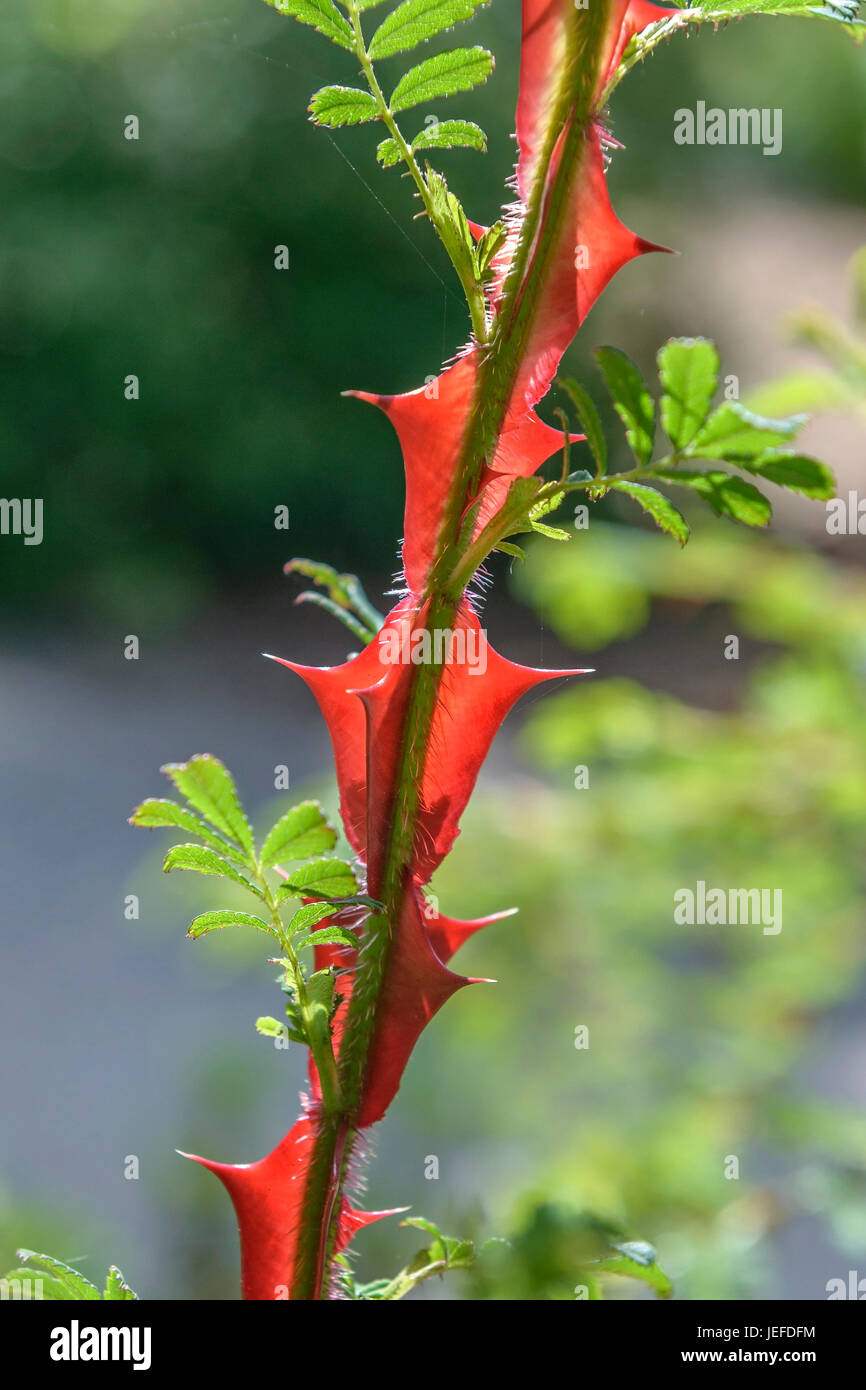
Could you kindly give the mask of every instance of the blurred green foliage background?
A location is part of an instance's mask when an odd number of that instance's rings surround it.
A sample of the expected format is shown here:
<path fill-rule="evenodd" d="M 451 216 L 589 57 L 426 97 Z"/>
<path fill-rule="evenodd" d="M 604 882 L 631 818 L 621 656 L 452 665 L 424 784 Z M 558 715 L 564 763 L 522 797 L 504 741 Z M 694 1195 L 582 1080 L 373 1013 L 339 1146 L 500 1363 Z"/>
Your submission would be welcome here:
<path fill-rule="evenodd" d="M 186 915 L 210 906 L 202 886 L 159 883 L 159 846 L 124 843 L 116 871 L 67 829 L 47 831 L 52 806 L 83 805 L 119 827 L 156 761 L 216 747 L 243 781 L 243 758 L 275 761 L 252 712 L 198 717 L 224 669 L 241 701 L 255 612 L 283 594 L 280 564 L 298 550 L 365 574 L 378 598 L 396 565 L 403 488 L 396 446 L 385 419 L 337 393 L 348 386 L 397 392 L 434 373 L 468 332 L 458 293 L 399 176 L 374 165 L 375 131 L 314 131 L 304 109 L 316 85 L 354 80 L 351 59 L 252 0 L 34 0 L 4 9 L 0 89 L 0 438 L 4 495 L 45 497 L 46 541 L 37 548 L 0 544 L 9 670 L 35 655 L 56 704 L 32 707 L 38 747 L 28 765 L 7 737 L 3 763 L 22 779 L 45 775 L 39 719 L 61 721 L 64 776 L 28 821 L 10 797 L 4 833 L 20 864 L 44 840 L 53 844 L 48 911 L 75 987 L 46 975 L 44 956 L 12 912 L 8 947 L 69 1049 L 46 1043 L 40 1088 L 5 1105 L 7 1195 L 0 1207 L 2 1261 L 17 1243 L 86 1259 L 92 1276 L 114 1259 L 145 1296 L 235 1297 L 237 1252 L 223 1193 L 170 1152 L 177 1142 L 226 1159 L 257 1157 L 292 1113 L 302 1070 L 252 1034 L 251 1018 L 276 1007 L 259 952 L 239 938 L 190 949 L 180 938 Z M 522 911 L 467 946 L 459 968 L 500 981 L 456 999 L 422 1039 L 370 1170 L 370 1205 L 410 1204 L 456 1234 L 512 1237 L 442 1296 L 571 1299 L 589 1210 L 654 1243 L 682 1298 L 823 1297 L 825 1281 L 866 1260 L 866 1169 L 863 872 L 866 584 L 859 556 L 709 525 L 682 552 L 604 503 L 568 547 L 535 546 L 511 605 L 492 609 L 491 637 L 524 660 L 592 657 L 598 677 L 534 702 L 486 771 L 457 848 L 434 884 L 445 911 L 473 916 L 518 903 Z M 822 204 L 841 217 L 864 204 L 866 63 L 831 25 L 764 20 L 691 36 L 663 50 L 616 93 L 612 186 L 618 210 L 645 234 L 677 246 L 689 211 L 727 219 L 746 197 Z M 498 57 L 491 83 L 452 107 L 488 130 L 490 155 L 444 154 L 440 163 L 478 221 L 494 217 L 512 164 L 519 6 L 497 0 L 472 25 Z M 718 332 L 714 322 L 678 322 L 665 292 L 679 272 L 672 257 L 628 269 L 593 315 L 567 366 L 595 388 L 590 351 L 608 335 L 640 360 L 670 332 Z M 785 109 L 785 157 L 674 146 L 672 111 L 698 101 Z M 675 927 L 672 893 L 696 882 L 783 888 L 785 929 Z M 145 629 L 163 655 L 143 711 L 111 684 L 105 643 Z M 129 1065 L 117 1038 L 133 1039 L 153 1088 L 139 1133 L 128 1136 L 111 1115 Z M 388 1221 L 359 1240 L 361 1276 L 394 1273 L 420 1241 Z M 119 939 L 100 882 L 149 902 L 147 928 Z M 103 690 L 126 725 L 113 757 L 93 739 L 93 689 Z M 751 227 L 744 220 L 735 243 L 702 271 L 733 286 Z M 323 737 L 302 786 L 334 802 Z M 142 1156 L 142 1195 L 115 1179 L 126 1148 Z M 306 741 L 309 711 L 297 695 L 285 719 L 289 744 Z M 19 1037 L 11 989 L 2 1050 L 13 1076 Z M 64 1179 L 65 1153 L 75 1138 L 93 1175 Z M 725 633 L 742 636 L 741 662 L 722 660 Z M 291 506 L 291 536 L 273 530 L 275 505 Z M 127 373 L 140 376 L 141 400 L 123 399 Z M 74 975 L 89 923 L 87 981 Z M 122 138 L 127 114 L 140 116 L 140 140 Z M 440 1181 L 423 1178 L 428 1154 L 439 1156 Z M 574 1049 L 575 1026 L 589 1026 L 590 1049 Z M 289 246 L 290 270 L 273 268 L 278 244 Z M 740 1157 L 740 1181 L 724 1178 L 727 1156 Z M 575 766 L 589 767 L 589 789 L 574 788 Z"/>
<path fill-rule="evenodd" d="M 375 128 L 331 134 L 311 127 L 304 108 L 321 82 L 355 80 L 352 57 L 255 0 L 34 0 L 4 7 L 0 124 L 0 195 L 4 206 L 0 289 L 0 446 L 6 495 L 44 495 L 51 543 L 37 555 L 0 546 L 0 578 L 29 607 L 128 615 L 131 605 L 183 616 L 209 595 L 270 582 L 285 554 L 284 538 L 272 528 L 274 505 L 289 504 L 296 544 L 341 566 L 386 574 L 396 563 L 402 496 L 399 462 L 386 420 L 337 393 L 352 386 L 392 392 L 413 387 L 438 368 L 468 333 L 461 298 L 430 230 L 417 221 L 408 183 L 375 165 Z M 690 207 L 729 209 L 746 187 L 859 201 L 866 167 L 866 71 L 857 48 L 830 24 L 760 19 L 681 38 L 632 75 L 616 95 L 612 129 L 627 147 L 614 161 L 611 180 L 617 206 L 646 234 L 678 246 L 677 228 Z M 442 152 L 440 162 L 476 220 L 494 219 L 512 163 L 520 6 L 501 0 L 478 13 L 470 35 L 495 51 L 498 67 L 486 87 L 442 106 L 481 122 L 490 136 L 490 153 Z M 699 100 L 784 108 L 785 154 L 777 160 L 749 147 L 707 151 L 673 144 L 673 110 Z M 677 271 L 658 262 L 626 272 L 635 310 L 651 281 Z M 636 324 L 630 347 L 658 345 L 654 324 Z M 129 372 L 140 376 L 140 401 L 125 401 L 122 383 Z M 574 363 L 585 361 L 597 334 L 595 315 Z M 290 270 L 274 269 L 274 246 L 289 246 Z M 124 117 L 139 117 L 139 141 L 124 139 Z M 679 322 L 672 331 L 704 331 Z"/>

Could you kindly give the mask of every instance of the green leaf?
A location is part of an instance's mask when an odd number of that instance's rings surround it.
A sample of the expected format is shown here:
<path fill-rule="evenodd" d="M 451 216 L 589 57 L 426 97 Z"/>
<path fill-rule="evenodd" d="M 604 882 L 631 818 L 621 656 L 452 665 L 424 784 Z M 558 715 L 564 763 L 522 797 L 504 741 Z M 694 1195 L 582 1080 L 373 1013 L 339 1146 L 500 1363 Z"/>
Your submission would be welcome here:
<path fill-rule="evenodd" d="M 279 935 L 274 927 L 255 915 L 231 910 L 216 910 L 202 914 L 195 918 L 188 928 L 187 936 L 196 939 L 208 932 L 230 926 L 249 926 L 279 939 Z"/>
<path fill-rule="evenodd" d="M 321 608 L 342 623 L 357 638 L 365 645 L 371 640 L 372 634 L 366 626 L 348 610 L 326 596 L 315 591 L 303 591 L 295 600 L 296 604 L 310 603 Z"/>
<path fill-rule="evenodd" d="M 439 97 L 447 97 L 461 91 L 469 90 L 487 79 L 494 66 L 493 54 L 478 46 L 470 48 L 460 48 L 436 55 L 409 70 L 401 79 L 394 90 L 390 103 L 391 111 L 396 113 Z"/>
<path fill-rule="evenodd" d="M 291 983 L 281 983 L 282 992 L 287 996 L 285 1007 L 287 1022 L 284 1026 L 284 1035 L 290 1040 L 307 1046 L 309 1042 L 306 1031 L 303 1015 L 297 997 L 297 982 L 293 978 Z M 289 973 L 292 969 L 291 963 L 285 959 L 279 962 Z M 257 1028 L 260 1022 L 266 1024 L 276 1021 L 265 1018 L 257 1020 Z"/>
<path fill-rule="evenodd" d="M 819 17 L 840 23 L 859 39 L 863 38 L 860 32 L 862 26 L 858 18 L 859 0 L 828 0 L 827 4 L 820 6 L 805 0 L 732 0 L 709 0 L 700 7 L 702 18 L 710 19 L 715 23 L 722 23 L 729 19 L 751 14 L 801 16 L 806 18 Z"/>
<path fill-rule="evenodd" d="M 747 406 L 757 414 L 774 416 L 848 408 L 856 403 L 856 395 L 846 381 L 827 372 L 815 371 L 796 371 L 765 383 L 748 394 Z"/>
<path fill-rule="evenodd" d="M 190 811 L 167 799 L 151 797 L 136 807 L 128 822 L 136 827 L 151 828 L 180 828 L 205 840 L 211 847 L 244 865 L 248 863 L 245 853 L 213 831 L 205 822 Z"/>
<path fill-rule="evenodd" d="M 430 196 L 433 219 L 448 252 L 457 267 L 471 278 L 475 277 L 475 246 L 462 205 L 454 194 L 450 192 L 443 177 L 428 165 L 426 182 Z"/>
<path fill-rule="evenodd" d="M 361 943 L 357 934 L 347 929 L 333 926 L 315 931 L 298 944 L 303 946 L 340 945 L 357 950 Z"/>
<path fill-rule="evenodd" d="M 438 148 L 470 147 L 486 152 L 486 134 L 476 123 L 464 120 L 453 119 L 434 123 L 424 127 L 412 140 L 411 146 L 413 153 L 419 149 Z"/>
<path fill-rule="evenodd" d="M 422 1230 L 427 1234 L 439 1241 L 443 1240 L 442 1232 L 436 1223 L 428 1219 L 421 1216 L 406 1217 L 399 1225 Z"/>
<path fill-rule="evenodd" d="M 58 1280 L 50 1277 L 41 1270 L 30 1267 L 21 1267 L 7 1271 L 0 1279 L 0 1301 L 72 1301 L 73 1297 L 66 1286 Z"/>
<path fill-rule="evenodd" d="M 257 1019 L 255 1023 L 256 1030 L 260 1035 L 275 1038 L 282 1038 L 287 1036 L 288 1030 L 286 1025 L 269 1016 L 262 1016 Z"/>
<path fill-rule="evenodd" d="M 328 1027 L 333 1009 L 336 978 L 332 970 L 328 968 L 316 972 L 310 976 L 307 982 L 307 993 L 313 1024 L 311 1032 L 316 1033 L 324 1040 L 329 1037 Z"/>
<path fill-rule="evenodd" d="M 544 485 L 543 481 L 535 477 L 515 477 L 509 486 L 504 505 L 500 510 L 500 518 L 503 513 L 514 519 L 514 524 L 528 530 L 528 519 L 538 492 Z"/>
<path fill-rule="evenodd" d="M 259 897 L 263 897 L 261 889 L 242 874 L 230 863 L 208 848 L 196 845 L 188 844 L 175 846 L 166 855 L 163 866 L 164 872 L 168 872 L 175 868 L 197 871 L 204 874 L 227 878 L 246 888 Z"/>
<path fill-rule="evenodd" d="M 538 522 L 531 520 L 531 526 L 532 530 L 550 539 L 560 542 L 566 542 L 571 540 L 571 534 L 560 527 L 554 527 Z"/>
<path fill-rule="evenodd" d="M 290 809 L 276 824 L 267 835 L 261 853 L 261 862 L 263 866 L 308 858 L 333 849 L 337 839 L 337 832 L 328 822 L 319 803 L 314 801 L 306 801 Z"/>
<path fill-rule="evenodd" d="M 355 1291 L 356 1298 L 379 1301 L 395 1301 L 403 1298 L 421 1282 L 431 1277 L 453 1270 L 467 1269 L 475 1265 L 476 1253 L 473 1242 L 443 1235 L 436 1224 L 421 1217 L 412 1217 L 403 1221 L 401 1225 L 421 1229 L 432 1238 L 431 1246 L 418 1251 L 408 1265 L 390 1281 L 378 1280 L 366 1285 L 357 1285 Z"/>
<path fill-rule="evenodd" d="M 100 1299 L 99 1290 L 92 1282 L 69 1265 L 49 1255 L 19 1248 L 15 1254 L 25 1264 L 33 1263 L 43 1268 L 66 1292 L 66 1298 L 70 1301 L 91 1301 Z"/>
<path fill-rule="evenodd" d="M 300 557 L 295 557 L 284 566 L 284 574 L 300 573 L 312 579 L 317 586 L 326 590 L 329 597 L 334 603 L 354 614 L 368 630 L 367 640 L 378 633 L 385 621 L 384 617 L 370 602 L 357 576 L 350 573 L 338 573 L 332 566 Z"/>
<path fill-rule="evenodd" d="M 328 903 L 317 902 L 303 905 L 293 915 L 288 924 L 288 931 L 294 936 L 314 926 L 323 919 L 334 915 L 334 906 Z"/>
<path fill-rule="evenodd" d="M 718 515 L 725 516 L 751 526 L 768 526 L 772 513 L 770 501 L 752 485 L 737 477 L 720 470 L 705 471 L 671 468 L 655 470 L 655 476 L 672 483 L 687 486 L 703 498 Z"/>
<path fill-rule="evenodd" d="M 111 1265 L 108 1271 L 103 1299 L 107 1301 L 138 1301 L 138 1296 L 126 1282 L 122 1273 L 116 1266 Z"/>
<path fill-rule="evenodd" d="M 698 431 L 704 425 L 718 382 L 719 356 L 714 343 L 702 338 L 688 339 L 671 339 L 659 351 L 657 357 L 660 380 L 664 390 L 660 403 L 661 424 L 676 450 L 682 450 L 693 440 Z"/>
<path fill-rule="evenodd" d="M 687 457 L 735 462 L 756 457 L 771 449 L 782 447 L 796 435 L 806 422 L 807 416 L 799 415 L 777 420 L 755 415 L 738 402 L 726 402 L 715 410 L 685 451 Z"/>
<path fill-rule="evenodd" d="M 635 499 L 662 530 L 676 538 L 683 547 L 690 536 L 690 530 L 685 519 L 675 506 L 657 489 L 630 481 L 617 482 L 614 478 L 610 483 L 610 487 Z"/>
<path fill-rule="evenodd" d="M 476 246 L 476 257 L 479 279 L 484 280 L 490 271 L 493 260 L 507 238 L 507 231 L 504 221 L 499 221 L 491 226 L 481 237 Z M 454 122 L 459 125 L 469 125 L 472 123 Z"/>
<path fill-rule="evenodd" d="M 352 52 L 355 48 L 354 34 L 350 25 L 330 0 L 265 0 L 276 10 L 311 26 L 335 43 Z"/>
<path fill-rule="evenodd" d="M 645 1283 L 661 1297 L 667 1299 L 671 1298 L 674 1292 L 672 1283 L 657 1264 L 655 1250 L 646 1242 L 634 1241 L 613 1246 L 618 1253 L 597 1263 L 594 1268 L 601 1272 L 627 1277 Z"/>
<path fill-rule="evenodd" d="M 344 861 L 335 859 L 317 861 L 294 871 L 278 889 L 278 900 L 289 896 L 322 897 L 331 899 L 347 897 L 355 892 L 358 886 L 351 866 Z"/>
<path fill-rule="evenodd" d="M 195 755 L 188 763 L 166 765 L 160 770 L 168 776 L 182 796 L 219 830 L 239 843 L 251 858 L 255 852 L 252 832 L 242 808 L 232 776 L 220 760 L 209 754 Z"/>
<path fill-rule="evenodd" d="M 617 1243 L 612 1247 L 621 1254 L 645 1267 L 649 1267 L 656 1262 L 656 1252 L 654 1248 L 649 1242 L 641 1240 L 631 1240 Z"/>
<path fill-rule="evenodd" d="M 433 148 L 448 148 L 467 147 L 486 152 L 487 146 L 485 133 L 477 124 L 464 120 L 447 120 L 426 125 L 411 142 L 411 152 Z M 504 224 L 498 222 L 495 228 L 491 228 L 480 241 L 477 249 L 480 262 L 480 275 L 485 274 L 492 258 L 505 236 Z M 377 147 L 377 158 L 384 167 L 392 167 L 404 158 L 395 140 L 389 136 Z"/>
<path fill-rule="evenodd" d="M 526 554 L 518 545 L 505 541 L 501 541 L 494 549 L 505 553 L 520 561 L 525 564 L 526 560 Z"/>
<path fill-rule="evenodd" d="M 328 86 L 321 89 L 314 94 L 308 106 L 312 121 L 319 125 L 335 128 L 366 122 L 380 118 L 378 103 L 373 95 L 360 89 L 337 86 Z"/>
<path fill-rule="evenodd" d="M 833 473 L 826 465 L 809 457 L 781 452 L 774 452 L 753 461 L 743 461 L 740 466 L 752 473 L 776 484 L 813 499 L 826 500 L 836 496 L 836 483 Z"/>
<path fill-rule="evenodd" d="M 448 1270 L 461 1269 L 469 1269 L 474 1265 L 476 1257 L 475 1245 L 472 1241 L 449 1237 L 444 1237 L 444 1243 L 446 1254 L 446 1261 Z"/>
<path fill-rule="evenodd" d="M 536 522 L 542 517 L 558 509 L 565 497 L 564 491 L 556 491 L 541 499 L 530 507 L 528 515 L 531 522 Z"/>
<path fill-rule="evenodd" d="M 609 347 L 600 347 L 595 353 L 617 412 L 626 428 L 626 438 L 641 466 L 647 464 L 653 452 L 655 429 L 655 409 L 653 399 L 638 369 L 624 353 L 617 349 Z"/>
<path fill-rule="evenodd" d="M 376 154 L 377 160 L 384 168 L 392 167 L 401 161 L 403 157 L 399 147 L 393 138 L 388 137 L 378 145 Z"/>
<path fill-rule="evenodd" d="M 470 19 L 476 8 L 487 0 L 404 0 L 383 22 L 373 36 L 368 47 L 369 56 L 375 60 L 407 50 L 462 21 Z"/>
<path fill-rule="evenodd" d="M 577 380 L 569 378 L 561 378 L 557 383 L 569 396 L 576 410 L 579 423 L 596 464 L 596 476 L 602 476 L 606 471 L 608 454 L 603 428 L 599 413 L 590 395 Z"/>

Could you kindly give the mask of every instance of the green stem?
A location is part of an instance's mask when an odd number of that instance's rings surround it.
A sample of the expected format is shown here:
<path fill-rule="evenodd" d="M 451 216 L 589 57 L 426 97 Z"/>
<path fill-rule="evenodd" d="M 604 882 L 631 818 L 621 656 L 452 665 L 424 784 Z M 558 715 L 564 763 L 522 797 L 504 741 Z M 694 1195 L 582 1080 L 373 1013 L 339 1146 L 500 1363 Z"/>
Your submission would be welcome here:
<path fill-rule="evenodd" d="M 323 1108 L 327 1114 L 339 1114 L 344 1109 L 344 1100 L 339 1081 L 337 1066 L 330 1037 L 323 1038 L 315 1020 L 302 968 L 283 923 L 273 894 L 261 866 L 256 864 L 255 878 L 263 893 L 265 903 L 279 937 L 286 964 L 285 981 L 295 991 L 302 1020 L 306 1039 L 315 1063 L 321 1086 Z"/>
<path fill-rule="evenodd" d="M 475 338 L 480 343 L 485 341 L 487 334 L 484 293 L 483 289 L 472 277 L 467 269 L 452 255 L 439 227 L 437 215 L 423 174 L 408 143 L 400 130 L 376 76 L 364 39 L 357 3 L 353 0 L 345 0 L 345 7 L 355 35 L 355 50 L 370 91 L 377 103 L 381 118 L 398 149 L 417 188 L 428 217 L 436 229 L 453 265 L 466 297 Z"/>

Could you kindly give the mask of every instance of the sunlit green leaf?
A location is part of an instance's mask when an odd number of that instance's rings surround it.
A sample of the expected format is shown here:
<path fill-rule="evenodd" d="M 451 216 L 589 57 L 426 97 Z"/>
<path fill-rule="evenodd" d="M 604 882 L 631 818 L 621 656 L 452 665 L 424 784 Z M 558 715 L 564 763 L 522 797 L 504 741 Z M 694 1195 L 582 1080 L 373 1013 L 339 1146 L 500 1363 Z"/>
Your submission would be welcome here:
<path fill-rule="evenodd" d="M 192 812 L 167 799 L 151 797 L 136 807 L 130 819 L 130 825 L 146 828 L 179 828 L 198 836 L 214 849 L 244 865 L 248 863 L 246 854 L 230 842 L 222 838 L 201 819 Z"/>
<path fill-rule="evenodd" d="M 400 1224 L 403 1226 L 422 1230 L 435 1239 L 442 1241 L 442 1232 L 436 1223 L 428 1219 L 421 1216 L 411 1216 L 405 1218 Z"/>
<path fill-rule="evenodd" d="M 288 931 L 294 936 L 312 927 L 326 918 L 334 915 L 334 906 L 328 903 L 317 902 L 303 905 L 294 913 L 288 924 Z"/>
<path fill-rule="evenodd" d="M 238 842 L 250 856 L 253 852 L 253 835 L 242 808 L 232 776 L 220 760 L 209 754 L 193 756 L 187 763 L 165 765 L 161 770 L 168 776 L 182 796 L 221 832 Z"/>
<path fill-rule="evenodd" d="M 255 915 L 231 910 L 216 910 L 202 914 L 195 918 L 188 928 L 187 935 L 195 939 L 208 932 L 230 926 L 242 926 L 251 927 L 275 937 L 279 940 L 279 936 L 274 927 Z"/>
<path fill-rule="evenodd" d="M 267 835 L 261 853 L 261 864 L 268 865 L 303 859 L 326 852 L 334 847 L 337 839 L 337 832 L 328 822 L 318 802 L 306 801 L 290 809 L 276 824 Z"/>
<path fill-rule="evenodd" d="M 760 415 L 783 416 L 800 412 L 807 413 L 823 410 L 834 410 L 848 407 L 855 403 L 856 395 L 851 386 L 844 380 L 827 372 L 815 371 L 796 371 L 767 382 L 750 392 L 746 403 L 751 410 Z"/>
<path fill-rule="evenodd" d="M 653 487 L 626 480 L 620 482 L 613 478 L 610 484 L 611 488 L 630 496 L 647 512 L 661 529 L 676 538 L 681 545 L 685 545 L 689 537 L 690 531 L 686 520 L 669 499 Z"/>
<path fill-rule="evenodd" d="M 357 888 L 356 878 L 351 866 L 344 861 L 336 859 L 317 861 L 294 871 L 278 889 L 278 899 L 290 896 L 341 898 L 353 895 Z"/>
<path fill-rule="evenodd" d="M 704 499 L 718 515 L 725 516 L 751 526 L 767 526 L 772 516 L 771 503 L 755 487 L 738 477 L 719 470 L 702 471 L 679 468 L 654 470 L 657 476 L 672 483 L 688 487 Z"/>
<path fill-rule="evenodd" d="M 475 123 L 469 121 L 456 119 L 432 123 L 424 127 L 413 139 L 411 146 L 413 152 L 424 149 L 437 148 L 470 147 L 482 151 L 486 151 L 486 137 L 484 131 Z"/>
<path fill-rule="evenodd" d="M 805 18 L 818 17 L 840 23 L 859 39 L 862 33 L 858 17 L 860 0 L 830 0 L 824 5 L 813 4 L 806 0 L 708 0 L 700 5 L 701 16 L 712 20 L 716 23 L 746 15 L 761 15 L 799 16 Z"/>
<path fill-rule="evenodd" d="M 121 1271 L 116 1266 L 111 1265 L 108 1272 L 103 1299 L 109 1301 L 138 1301 L 138 1296 L 125 1280 Z"/>
<path fill-rule="evenodd" d="M 354 50 L 354 36 L 351 26 L 330 0 L 265 0 L 276 10 L 311 26 L 335 43 L 349 50 Z"/>
<path fill-rule="evenodd" d="M 522 563 L 526 563 L 526 553 L 517 545 L 507 541 L 501 541 L 495 548 L 495 550 L 505 553 L 518 560 Z"/>
<path fill-rule="evenodd" d="M 782 447 L 797 434 L 806 422 L 806 416 L 799 415 L 777 420 L 755 415 L 740 403 L 734 401 L 722 403 L 712 414 L 685 451 L 688 457 L 737 462 L 744 459 L 755 458 L 770 449 Z"/>
<path fill-rule="evenodd" d="M 61 1285 L 66 1292 L 66 1298 L 71 1301 L 91 1301 L 100 1299 L 99 1290 L 91 1281 L 71 1266 L 49 1255 L 21 1248 L 16 1251 L 17 1257 L 25 1264 L 38 1267 L 26 1271 L 33 1277 L 37 1277 L 39 1267 L 45 1270 L 51 1278 Z"/>
<path fill-rule="evenodd" d="M 175 868 L 196 871 L 203 874 L 227 878 L 251 891 L 259 897 L 263 896 L 261 889 L 237 870 L 234 866 L 210 849 L 196 845 L 188 844 L 175 846 L 167 854 L 163 865 L 164 871 L 168 872 Z"/>
<path fill-rule="evenodd" d="M 504 221 L 499 221 L 486 230 L 479 240 L 476 247 L 476 255 L 479 278 L 483 280 L 488 276 L 494 259 L 506 240 L 507 230 Z M 470 126 L 472 123 L 458 122 L 454 124 Z M 486 139 L 481 131 L 482 139 Z"/>
<path fill-rule="evenodd" d="M 599 413 L 591 396 L 579 382 L 572 378 L 560 378 L 557 383 L 569 396 L 577 412 L 578 420 L 596 464 L 596 471 L 598 476 L 604 475 L 607 467 L 607 446 Z"/>
<path fill-rule="evenodd" d="M 335 945 L 358 949 L 361 940 L 355 933 L 347 929 L 334 926 L 330 926 L 313 932 L 299 943 L 304 946 Z"/>
<path fill-rule="evenodd" d="M 834 497 L 836 493 L 836 482 L 832 472 L 826 465 L 810 457 L 780 452 L 774 452 L 753 461 L 742 461 L 741 466 L 753 474 L 810 498 L 824 500 Z"/>
<path fill-rule="evenodd" d="M 435 170 L 427 166 L 427 184 L 430 196 L 433 219 L 445 246 L 456 266 L 469 276 L 474 276 L 475 248 L 464 210 L 458 199 L 449 189 L 443 177 Z"/>
<path fill-rule="evenodd" d="M 285 1024 L 270 1016 L 262 1016 L 257 1019 L 255 1025 L 256 1030 L 260 1035 L 275 1038 L 282 1038 L 287 1036 L 288 1029 Z"/>
<path fill-rule="evenodd" d="M 470 89 L 486 80 L 494 66 L 493 56 L 483 48 L 477 46 L 470 48 L 459 48 L 428 58 L 405 74 L 394 89 L 390 104 L 391 110 L 396 113 L 434 99 Z"/>
<path fill-rule="evenodd" d="M 379 118 L 380 114 L 377 102 L 371 93 L 358 89 L 340 86 L 327 86 L 316 92 L 311 99 L 308 109 L 315 124 L 336 128 L 370 121 Z"/>
<path fill-rule="evenodd" d="M 374 34 L 368 46 L 369 56 L 375 60 L 408 50 L 461 21 L 471 18 L 475 9 L 486 0 L 405 0 L 392 13 L 388 15 Z"/>
<path fill-rule="evenodd" d="M 655 429 L 655 406 L 650 392 L 637 368 L 623 352 L 616 348 L 600 347 L 595 352 L 616 410 L 626 428 L 626 438 L 639 463 L 645 465 L 653 453 Z"/>
<path fill-rule="evenodd" d="M 392 167 L 401 161 L 403 156 L 397 143 L 392 137 L 386 137 L 377 147 L 376 157 L 378 161 L 385 168 Z"/>
<path fill-rule="evenodd" d="M 558 509 L 565 497 L 564 491 L 557 491 L 542 498 L 531 506 L 528 513 L 530 521 L 537 522 L 543 517 Z"/>
<path fill-rule="evenodd" d="M 560 542 L 566 542 L 571 540 L 571 534 L 560 527 L 554 527 L 532 520 L 530 524 L 532 530 L 550 539 Z"/>
<path fill-rule="evenodd" d="M 432 1238 L 431 1245 L 418 1251 L 406 1267 L 391 1280 L 378 1280 L 366 1285 L 355 1285 L 354 1298 L 377 1301 L 399 1301 L 426 1279 L 454 1270 L 469 1269 L 474 1265 L 477 1257 L 473 1242 L 444 1235 L 435 1223 L 422 1217 L 409 1217 L 400 1224 L 422 1230 Z"/>
<path fill-rule="evenodd" d="M 706 339 L 672 339 L 659 350 L 657 357 L 660 381 L 664 389 L 660 402 L 660 414 L 662 427 L 677 450 L 681 450 L 692 441 L 706 419 L 718 382 L 719 356 L 715 345 Z"/>
<path fill-rule="evenodd" d="M 618 1253 L 599 1262 L 596 1267 L 600 1272 L 627 1277 L 646 1284 L 660 1297 L 667 1299 L 672 1297 L 674 1291 L 672 1283 L 657 1264 L 654 1249 L 645 1242 L 633 1241 L 614 1246 Z"/>
<path fill-rule="evenodd" d="M 48 1302 L 59 1301 L 77 1301 L 77 1296 L 71 1293 L 68 1286 L 38 1268 L 24 1266 L 12 1269 L 0 1276 L 0 1302 L 35 1301 Z"/>

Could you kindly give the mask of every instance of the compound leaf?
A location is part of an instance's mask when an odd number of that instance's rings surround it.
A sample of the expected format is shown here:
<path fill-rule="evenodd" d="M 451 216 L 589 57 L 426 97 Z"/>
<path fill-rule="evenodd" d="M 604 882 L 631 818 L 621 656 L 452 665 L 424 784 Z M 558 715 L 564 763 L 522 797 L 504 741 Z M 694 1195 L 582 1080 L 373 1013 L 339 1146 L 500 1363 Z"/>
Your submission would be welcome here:
<path fill-rule="evenodd" d="M 438 97 L 447 97 L 461 91 L 466 91 L 485 81 L 494 67 L 493 55 L 478 45 L 471 48 L 461 48 L 435 55 L 409 70 L 399 81 L 392 95 L 390 105 L 392 112 L 397 113 Z"/>

